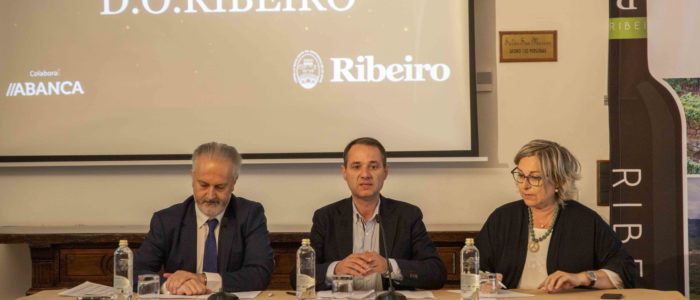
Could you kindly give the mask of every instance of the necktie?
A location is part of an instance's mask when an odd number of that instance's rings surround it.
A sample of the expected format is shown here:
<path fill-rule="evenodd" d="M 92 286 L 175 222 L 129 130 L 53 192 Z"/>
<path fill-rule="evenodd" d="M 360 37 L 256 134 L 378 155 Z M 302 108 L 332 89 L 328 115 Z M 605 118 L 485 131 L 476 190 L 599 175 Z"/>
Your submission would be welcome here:
<path fill-rule="evenodd" d="M 218 273 L 217 260 L 217 246 L 215 234 L 215 229 L 218 223 L 218 220 L 214 218 L 209 220 L 206 222 L 209 228 L 207 237 L 205 242 L 203 264 L 203 272 Z"/>

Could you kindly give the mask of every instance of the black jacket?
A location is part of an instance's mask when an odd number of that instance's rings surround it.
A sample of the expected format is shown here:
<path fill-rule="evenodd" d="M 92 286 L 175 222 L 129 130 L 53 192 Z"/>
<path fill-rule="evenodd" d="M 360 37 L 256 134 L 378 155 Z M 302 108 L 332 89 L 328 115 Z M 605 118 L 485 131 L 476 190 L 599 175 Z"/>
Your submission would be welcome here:
<path fill-rule="evenodd" d="M 443 286 L 447 276 L 445 267 L 438 255 L 432 241 L 429 237 L 422 219 L 421 210 L 416 206 L 403 202 L 381 197 L 379 213 L 384 231 L 380 230 L 380 242 L 384 233 L 389 253 L 388 257 L 396 260 L 404 279 L 397 285 L 397 289 L 439 289 Z M 326 290 L 331 288 L 325 281 L 326 274 L 328 267 L 332 262 L 342 260 L 353 252 L 353 209 L 352 198 L 346 198 L 317 210 L 314 214 L 310 237 L 312 246 L 316 252 L 316 290 Z M 295 270 L 289 275 L 293 289 L 296 285 Z M 385 278 L 382 284 L 386 290 L 389 283 Z M 384 249 L 380 246 L 380 254 L 385 257 Z"/>
<path fill-rule="evenodd" d="M 607 269 L 619 274 L 626 288 L 634 287 L 638 276 L 636 267 L 632 258 L 622 247 L 622 243 L 610 227 L 596 212 L 573 200 L 568 200 L 560 211 L 552 233 L 547 256 L 547 273 L 550 274 L 558 270 L 571 273 L 576 273 L 590 270 Z M 491 214 L 476 238 L 475 243 L 480 252 L 481 270 L 502 273 L 504 284 L 510 288 L 516 288 L 522 275 L 526 258 L 529 231 L 527 207 L 521 199 L 501 206 Z"/>

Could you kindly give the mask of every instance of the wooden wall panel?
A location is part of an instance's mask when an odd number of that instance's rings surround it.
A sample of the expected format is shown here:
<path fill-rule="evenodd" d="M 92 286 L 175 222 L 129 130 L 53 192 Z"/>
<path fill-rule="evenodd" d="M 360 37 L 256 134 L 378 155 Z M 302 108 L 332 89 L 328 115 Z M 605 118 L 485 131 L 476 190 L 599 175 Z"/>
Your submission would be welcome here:
<path fill-rule="evenodd" d="M 22 242 L 29 243 L 32 261 L 32 286 L 26 293 L 31 294 L 42 290 L 71 287 L 86 281 L 90 281 L 108 285 L 112 285 L 112 260 L 113 252 L 117 246 L 117 241 L 121 239 L 128 239 L 131 249 L 137 249 L 143 241 L 145 234 L 112 234 L 95 233 L 91 234 L 0 234 L 0 243 L 15 243 Z M 274 253 L 275 265 L 268 290 L 292 290 L 289 281 L 289 275 L 295 266 L 296 251 L 300 244 L 301 239 L 307 237 L 308 233 L 271 233 L 270 237 Z M 448 232 L 433 232 L 429 233 L 438 250 L 438 254 L 445 264 L 448 274 L 448 280 L 446 287 L 455 288 L 459 287 L 459 253 L 465 237 L 474 237 L 477 232 L 457 231 Z"/>

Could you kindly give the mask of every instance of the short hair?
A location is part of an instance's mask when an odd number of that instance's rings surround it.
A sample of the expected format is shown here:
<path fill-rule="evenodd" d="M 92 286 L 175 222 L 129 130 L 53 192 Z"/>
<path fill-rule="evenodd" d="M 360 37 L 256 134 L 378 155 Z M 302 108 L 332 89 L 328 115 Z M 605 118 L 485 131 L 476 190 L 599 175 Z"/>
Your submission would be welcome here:
<path fill-rule="evenodd" d="M 202 155 L 206 155 L 210 158 L 216 157 L 220 158 L 224 158 L 230 160 L 233 165 L 233 177 L 238 178 L 240 171 L 242 161 L 242 157 L 235 147 L 222 143 L 214 142 L 211 142 L 202 144 L 195 149 L 192 155 L 192 170 L 194 171 L 197 159 Z"/>
<path fill-rule="evenodd" d="M 575 199 L 577 193 L 576 180 L 580 179 L 580 163 L 568 149 L 554 142 L 540 139 L 536 139 L 531 141 L 522 147 L 515 156 L 514 162 L 517 166 L 521 159 L 526 157 L 535 156 L 539 159 L 540 168 L 542 172 L 543 179 L 547 182 L 553 184 L 558 191 L 554 194 L 558 203 L 563 204 L 563 200 L 571 199 Z"/>
<path fill-rule="evenodd" d="M 349 150 L 355 145 L 364 145 L 371 146 L 377 148 L 380 152 L 382 159 L 383 166 L 386 166 L 387 162 L 387 156 L 386 151 L 384 147 L 377 139 L 370 137 L 362 137 L 354 140 L 347 144 L 344 150 L 343 155 L 343 165 L 347 167 L 347 162 L 348 154 Z"/>

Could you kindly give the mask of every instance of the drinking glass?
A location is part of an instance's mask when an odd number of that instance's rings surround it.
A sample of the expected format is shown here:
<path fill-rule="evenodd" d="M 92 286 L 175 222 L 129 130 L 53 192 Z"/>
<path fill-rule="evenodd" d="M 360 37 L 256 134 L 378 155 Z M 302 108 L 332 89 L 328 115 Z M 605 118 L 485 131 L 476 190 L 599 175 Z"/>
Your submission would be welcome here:
<path fill-rule="evenodd" d="M 497 275 L 494 273 L 485 272 L 481 272 L 480 277 L 481 286 L 480 287 L 480 292 L 487 294 L 498 294 L 501 287 L 497 279 Z"/>
<path fill-rule="evenodd" d="M 346 298 L 350 297 L 353 292 L 353 279 L 352 275 L 332 275 L 332 290 L 333 298 Z"/>
<path fill-rule="evenodd" d="M 160 292 L 160 288 L 161 284 L 159 275 L 155 274 L 144 274 L 138 276 L 137 293 L 139 297 L 150 296 L 158 295 Z"/>

